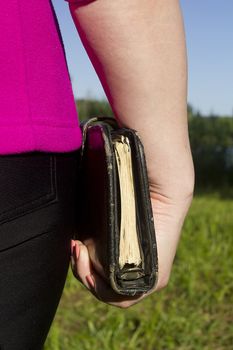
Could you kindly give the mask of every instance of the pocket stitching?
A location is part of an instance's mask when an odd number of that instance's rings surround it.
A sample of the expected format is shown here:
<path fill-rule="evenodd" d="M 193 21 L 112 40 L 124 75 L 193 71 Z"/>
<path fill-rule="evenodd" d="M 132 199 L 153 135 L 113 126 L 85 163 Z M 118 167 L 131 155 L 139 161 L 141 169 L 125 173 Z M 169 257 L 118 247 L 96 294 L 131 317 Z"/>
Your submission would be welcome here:
<path fill-rule="evenodd" d="M 50 172 L 50 187 L 51 189 L 49 193 L 40 196 L 30 201 L 28 201 L 21 205 L 4 211 L 1 211 L 0 216 L 0 222 L 1 224 L 7 221 L 10 221 L 16 218 L 21 216 L 40 208 L 43 204 L 44 205 L 48 204 L 52 202 L 52 200 L 56 200 L 57 194 L 56 187 L 57 189 L 56 180 L 56 164 L 54 155 L 50 155 L 50 164 L 49 168 Z M 35 207 L 26 209 L 26 208 L 29 203 L 33 205 L 37 203 L 39 204 Z M 4 218 L 4 217 L 1 219 L 2 216 L 7 215 L 6 213 L 9 213 L 10 217 L 8 218 Z M 22 211 L 25 208 L 25 211 L 22 212 Z M 17 213 L 17 211 L 21 211 L 21 212 Z"/>

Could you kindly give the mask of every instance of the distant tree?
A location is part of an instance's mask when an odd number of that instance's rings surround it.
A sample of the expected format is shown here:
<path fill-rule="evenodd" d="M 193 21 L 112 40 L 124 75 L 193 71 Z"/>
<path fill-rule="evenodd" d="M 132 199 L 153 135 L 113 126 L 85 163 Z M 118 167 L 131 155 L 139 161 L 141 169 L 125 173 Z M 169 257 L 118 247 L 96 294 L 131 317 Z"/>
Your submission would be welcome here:
<path fill-rule="evenodd" d="M 226 184 L 233 185 L 233 168 L 229 159 L 231 157 L 233 144 L 233 118 L 227 117 L 219 117 L 213 114 L 207 117 L 202 117 L 199 112 L 193 113 L 193 109 L 188 109 L 192 112 L 189 116 L 189 129 L 190 139 L 194 162 L 196 175 L 196 184 L 199 186 L 218 186 Z"/>
<path fill-rule="evenodd" d="M 188 109 L 189 131 L 191 147 L 193 156 L 196 176 L 196 185 L 202 187 L 211 186 L 215 188 L 226 184 L 233 186 L 233 117 L 220 117 L 213 114 L 204 118 L 199 111 L 195 110 L 190 104 L 187 107 Z M 79 118 L 80 121 L 96 116 L 114 116 L 110 105 L 107 100 L 84 99 L 80 99 L 76 101 Z"/>
<path fill-rule="evenodd" d="M 113 113 L 111 108 L 109 104 L 106 100 L 94 100 L 80 99 L 76 101 L 76 102 L 79 118 L 80 122 L 91 117 L 98 116 L 113 116 Z"/>

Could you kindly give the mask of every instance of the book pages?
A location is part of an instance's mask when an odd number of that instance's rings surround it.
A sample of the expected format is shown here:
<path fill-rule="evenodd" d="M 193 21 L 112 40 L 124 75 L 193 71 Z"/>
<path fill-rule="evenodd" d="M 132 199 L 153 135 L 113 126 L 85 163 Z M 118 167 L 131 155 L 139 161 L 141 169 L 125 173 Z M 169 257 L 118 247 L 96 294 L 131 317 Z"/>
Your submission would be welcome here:
<path fill-rule="evenodd" d="M 119 256 L 119 262 L 120 268 L 123 268 L 125 264 L 132 264 L 136 266 L 139 266 L 141 262 L 140 250 L 137 232 L 136 217 L 136 212 L 135 191 L 133 177 L 132 166 L 131 151 L 129 142 L 128 138 L 120 134 L 119 137 L 113 141 L 114 151 L 115 153 L 118 171 L 120 188 L 121 204 L 121 212 L 120 233 Z"/>

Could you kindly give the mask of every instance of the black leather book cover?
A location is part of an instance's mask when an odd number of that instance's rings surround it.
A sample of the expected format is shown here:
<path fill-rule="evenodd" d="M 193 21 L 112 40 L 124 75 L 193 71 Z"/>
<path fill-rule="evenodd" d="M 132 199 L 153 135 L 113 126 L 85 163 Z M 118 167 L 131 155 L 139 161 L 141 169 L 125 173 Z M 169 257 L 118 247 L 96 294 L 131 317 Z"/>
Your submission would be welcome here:
<path fill-rule="evenodd" d="M 155 286 L 158 275 L 158 262 L 155 230 L 149 190 L 146 162 L 143 145 L 138 134 L 135 130 L 126 128 L 119 128 L 115 119 L 108 117 L 95 117 L 81 124 L 83 135 L 83 144 L 80 150 L 78 186 L 79 190 L 78 207 L 78 227 L 77 238 L 86 244 L 91 259 L 97 271 L 103 275 L 117 293 L 124 295 L 135 295 L 145 293 Z"/>

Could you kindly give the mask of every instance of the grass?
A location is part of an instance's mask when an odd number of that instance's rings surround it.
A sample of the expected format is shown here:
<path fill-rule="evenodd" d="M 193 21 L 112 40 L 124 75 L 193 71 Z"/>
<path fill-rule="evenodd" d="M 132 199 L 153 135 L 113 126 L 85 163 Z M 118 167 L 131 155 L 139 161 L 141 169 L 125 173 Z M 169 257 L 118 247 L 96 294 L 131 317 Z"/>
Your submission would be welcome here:
<path fill-rule="evenodd" d="M 117 309 L 96 301 L 73 277 L 70 272 L 63 295 L 44 350 L 174 350 L 233 350 L 233 204 L 233 200 L 224 199 L 216 194 L 214 195 L 200 195 L 195 198 L 184 226 L 182 237 L 177 253 L 169 285 L 166 289 L 150 296 L 142 302 L 127 310 Z"/>

